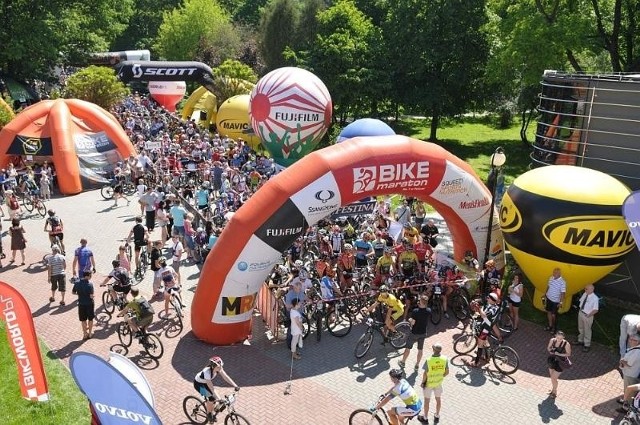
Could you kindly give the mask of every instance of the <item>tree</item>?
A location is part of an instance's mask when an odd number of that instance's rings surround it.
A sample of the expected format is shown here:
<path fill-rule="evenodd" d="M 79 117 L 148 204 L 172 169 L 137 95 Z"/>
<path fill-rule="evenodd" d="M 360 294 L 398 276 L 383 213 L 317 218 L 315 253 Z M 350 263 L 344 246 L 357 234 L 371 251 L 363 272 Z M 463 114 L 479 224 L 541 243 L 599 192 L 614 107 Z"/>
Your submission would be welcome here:
<path fill-rule="evenodd" d="M 241 6 L 234 11 L 233 18 L 234 22 L 250 26 L 253 28 L 257 28 L 259 26 L 260 22 L 261 11 L 268 2 L 268 0 L 245 0 Z"/>
<path fill-rule="evenodd" d="M 287 47 L 295 49 L 295 31 L 299 16 L 297 5 L 295 0 L 272 0 L 265 8 L 262 14 L 259 33 L 261 34 L 260 45 L 260 50 L 268 71 L 289 65 L 283 54 Z"/>
<path fill-rule="evenodd" d="M 391 50 L 390 57 L 395 68 L 393 83 L 403 103 L 419 110 L 431 117 L 430 140 L 437 140 L 437 129 L 441 118 L 465 112 L 471 103 L 479 97 L 479 83 L 484 71 L 489 52 L 486 34 L 482 31 L 486 21 L 484 0 L 390 0 L 388 18 L 385 24 L 387 48 Z"/>
<path fill-rule="evenodd" d="M 94 103 L 108 110 L 123 99 L 129 93 L 129 89 L 122 83 L 117 78 L 113 69 L 99 66 L 89 66 L 76 73 L 69 77 L 64 93 L 64 98 L 76 98 Z"/>
<path fill-rule="evenodd" d="M 213 66 L 220 64 L 225 59 L 235 57 L 240 47 L 240 37 L 231 22 L 230 16 L 216 1 L 208 0 L 185 0 L 182 6 L 163 14 L 163 20 L 160 26 L 155 46 L 162 57 L 168 60 L 191 60 L 198 59 Z"/>
<path fill-rule="evenodd" d="M 235 60 L 227 59 L 219 66 L 213 70 L 214 77 L 225 77 L 239 79 L 248 81 L 255 84 L 258 79 L 257 75 L 252 68 L 248 66 L 239 61 Z"/>

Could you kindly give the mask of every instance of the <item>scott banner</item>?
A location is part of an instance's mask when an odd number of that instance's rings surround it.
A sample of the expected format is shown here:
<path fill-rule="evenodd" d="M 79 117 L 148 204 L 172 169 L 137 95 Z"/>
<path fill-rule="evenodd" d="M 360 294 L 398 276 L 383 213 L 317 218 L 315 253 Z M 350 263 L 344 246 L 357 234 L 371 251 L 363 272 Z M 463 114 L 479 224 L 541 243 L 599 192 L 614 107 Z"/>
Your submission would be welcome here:
<path fill-rule="evenodd" d="M 70 366 L 73 377 L 81 391 L 89 398 L 93 408 L 99 419 L 101 425 L 121 425 L 135 423 L 139 423 L 147 425 L 158 425 L 162 424 L 154 409 L 133 383 L 129 381 L 125 375 L 108 362 L 96 355 L 85 352 L 77 352 L 71 355 Z"/>
<path fill-rule="evenodd" d="M 48 387 L 31 311 L 27 302 L 17 290 L 5 282 L 0 281 L 0 309 L 7 331 L 8 340 L 15 357 L 18 369 L 18 377 L 23 398 L 35 401 L 49 401 Z"/>
<path fill-rule="evenodd" d="M 631 233 L 636 243 L 636 245 L 640 250 L 640 191 L 636 191 L 627 196 L 627 197 L 624 201 L 622 207 L 622 214 Z"/>

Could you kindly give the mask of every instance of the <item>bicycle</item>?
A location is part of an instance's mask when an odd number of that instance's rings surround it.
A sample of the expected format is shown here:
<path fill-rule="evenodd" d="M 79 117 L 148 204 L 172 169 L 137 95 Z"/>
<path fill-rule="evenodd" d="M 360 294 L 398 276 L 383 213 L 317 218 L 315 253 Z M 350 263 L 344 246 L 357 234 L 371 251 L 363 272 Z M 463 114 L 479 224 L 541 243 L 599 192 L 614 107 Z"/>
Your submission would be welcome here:
<path fill-rule="evenodd" d="M 40 216 L 44 218 L 47 214 L 47 209 L 44 203 L 38 195 L 30 193 L 31 192 L 26 192 L 23 199 L 23 205 L 27 211 L 31 213 L 35 210 Z"/>
<path fill-rule="evenodd" d="M 183 410 L 190 423 L 199 424 L 204 424 L 208 422 L 216 422 L 217 415 L 221 414 L 225 409 L 227 412 L 224 421 L 224 425 L 242 425 L 240 424 L 250 425 L 249 421 L 235 410 L 235 404 L 237 397 L 237 390 L 233 394 L 226 395 L 222 398 L 215 401 L 211 421 L 209 421 L 206 408 L 206 399 L 202 397 L 198 397 L 191 395 L 184 398 L 183 403 Z"/>
<path fill-rule="evenodd" d="M 117 183 L 117 179 L 110 179 L 110 182 L 102 187 L 100 192 L 102 197 L 106 200 L 112 199 L 114 195 L 114 189 Z M 127 196 L 131 196 L 135 193 L 136 189 L 135 185 L 131 181 L 126 181 L 122 183 L 122 189 L 123 193 Z"/>
<path fill-rule="evenodd" d="M 147 270 L 149 267 L 149 258 L 147 250 L 147 245 L 141 247 L 140 252 L 140 260 L 139 267 L 136 267 L 134 274 L 134 277 L 137 282 L 139 282 L 143 280 Z M 130 252 L 131 248 L 128 244 L 126 246 Z"/>
<path fill-rule="evenodd" d="M 120 292 L 116 292 L 116 298 L 114 299 L 112 294 L 113 288 L 113 283 L 109 281 L 106 285 L 108 289 L 104 291 L 102 295 L 102 301 L 104 310 L 111 316 L 117 307 L 119 311 L 125 307 L 127 303 L 126 298 L 126 294 Z"/>
<path fill-rule="evenodd" d="M 372 425 L 376 424 L 383 425 L 383 418 L 386 424 L 390 424 L 390 422 L 386 412 L 384 409 L 375 409 L 375 406 L 387 396 L 383 393 L 370 409 L 357 409 L 352 412 L 349 417 L 349 425 Z M 415 415 L 404 417 L 400 424 L 406 424 L 412 419 L 418 416 L 420 412 L 416 412 Z"/>
<path fill-rule="evenodd" d="M 516 372 L 519 368 L 519 357 L 516 351 L 512 348 L 501 343 L 493 333 L 490 333 L 490 344 L 487 348 L 488 354 L 497 370 L 505 375 L 510 375 Z M 461 355 L 468 354 L 477 347 L 477 338 L 480 328 L 480 323 L 475 320 L 471 325 L 471 331 L 463 334 L 454 340 L 453 348 L 456 353 Z M 492 340 L 499 344 L 494 349 Z"/>
<path fill-rule="evenodd" d="M 170 291 L 170 304 L 174 310 L 176 314 L 175 315 L 177 321 L 177 325 L 180 329 L 181 332 L 183 328 L 183 316 L 181 300 L 176 296 L 176 291 Z"/>
<path fill-rule="evenodd" d="M 146 327 L 140 328 L 140 335 L 136 337 L 138 341 L 143 347 L 146 353 L 153 359 L 157 360 L 161 358 L 164 352 L 164 348 L 162 342 L 156 334 L 150 333 L 147 332 Z M 122 345 L 127 348 L 131 346 L 133 339 L 133 333 L 126 319 L 119 323 L 117 330 L 118 337 Z M 133 313 L 128 311 L 127 316 L 129 317 L 133 317 Z"/>
<path fill-rule="evenodd" d="M 352 326 L 352 319 L 347 310 L 347 306 L 341 301 L 337 301 L 330 303 L 325 302 L 321 297 L 319 293 L 314 289 L 309 295 L 311 302 L 307 304 L 307 317 L 311 318 L 310 322 L 315 325 L 316 331 L 316 337 L 317 341 L 321 341 L 321 336 L 323 325 L 323 318 L 328 331 L 334 336 L 339 337 L 344 337 L 350 333 Z"/>
<path fill-rule="evenodd" d="M 363 334 L 358 340 L 354 351 L 355 357 L 359 359 L 365 356 L 371 347 L 375 335 L 373 331 L 378 331 L 383 338 L 385 338 L 383 331 L 385 324 L 384 322 L 375 320 L 370 316 L 366 321 L 367 330 Z M 389 341 L 394 348 L 398 349 L 405 348 L 408 334 L 411 332 L 411 325 L 407 321 L 402 321 L 396 325 L 396 331 L 389 336 Z"/>

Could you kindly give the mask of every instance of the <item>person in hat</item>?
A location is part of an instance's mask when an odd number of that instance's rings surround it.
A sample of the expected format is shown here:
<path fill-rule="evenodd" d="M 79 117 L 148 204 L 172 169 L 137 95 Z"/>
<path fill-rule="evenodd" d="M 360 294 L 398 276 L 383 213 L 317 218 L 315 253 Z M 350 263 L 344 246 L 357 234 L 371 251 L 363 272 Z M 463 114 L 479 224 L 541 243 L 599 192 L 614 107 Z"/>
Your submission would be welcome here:
<path fill-rule="evenodd" d="M 480 330 L 477 337 L 477 344 L 478 348 L 474 362 L 469 364 L 471 367 L 479 367 L 482 360 L 487 361 L 488 359 L 488 352 L 487 347 L 491 344 L 488 340 L 494 323 L 499 313 L 499 309 L 498 305 L 499 299 L 498 295 L 494 293 L 489 293 L 486 298 L 487 302 L 486 306 L 478 311 L 480 323 Z"/>
<path fill-rule="evenodd" d="M 444 378 L 449 374 L 448 358 L 441 354 L 442 350 L 442 346 L 438 341 L 432 345 L 433 354 L 425 361 L 423 368 L 424 371 L 421 386 L 423 388 L 424 402 L 424 416 L 418 416 L 418 420 L 424 423 L 428 423 L 429 406 L 430 402 L 431 394 L 433 394 L 436 400 L 436 410 L 434 416 L 434 424 L 438 424 L 440 419 L 441 399 Z"/>

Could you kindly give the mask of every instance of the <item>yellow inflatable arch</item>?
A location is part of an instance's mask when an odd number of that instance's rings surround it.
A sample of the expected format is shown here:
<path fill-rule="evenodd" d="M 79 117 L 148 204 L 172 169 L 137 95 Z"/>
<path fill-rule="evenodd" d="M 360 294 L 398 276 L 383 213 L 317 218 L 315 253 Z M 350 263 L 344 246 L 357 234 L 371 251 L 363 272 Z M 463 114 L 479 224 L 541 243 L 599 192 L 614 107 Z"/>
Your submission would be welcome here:
<path fill-rule="evenodd" d="M 182 120 L 189 120 L 195 111 L 201 111 L 206 113 L 206 117 L 204 120 L 198 119 L 198 124 L 204 127 L 208 127 L 216 123 L 217 111 L 217 100 L 216 96 L 204 87 L 202 85 L 191 94 L 184 106 L 182 112 Z"/>

